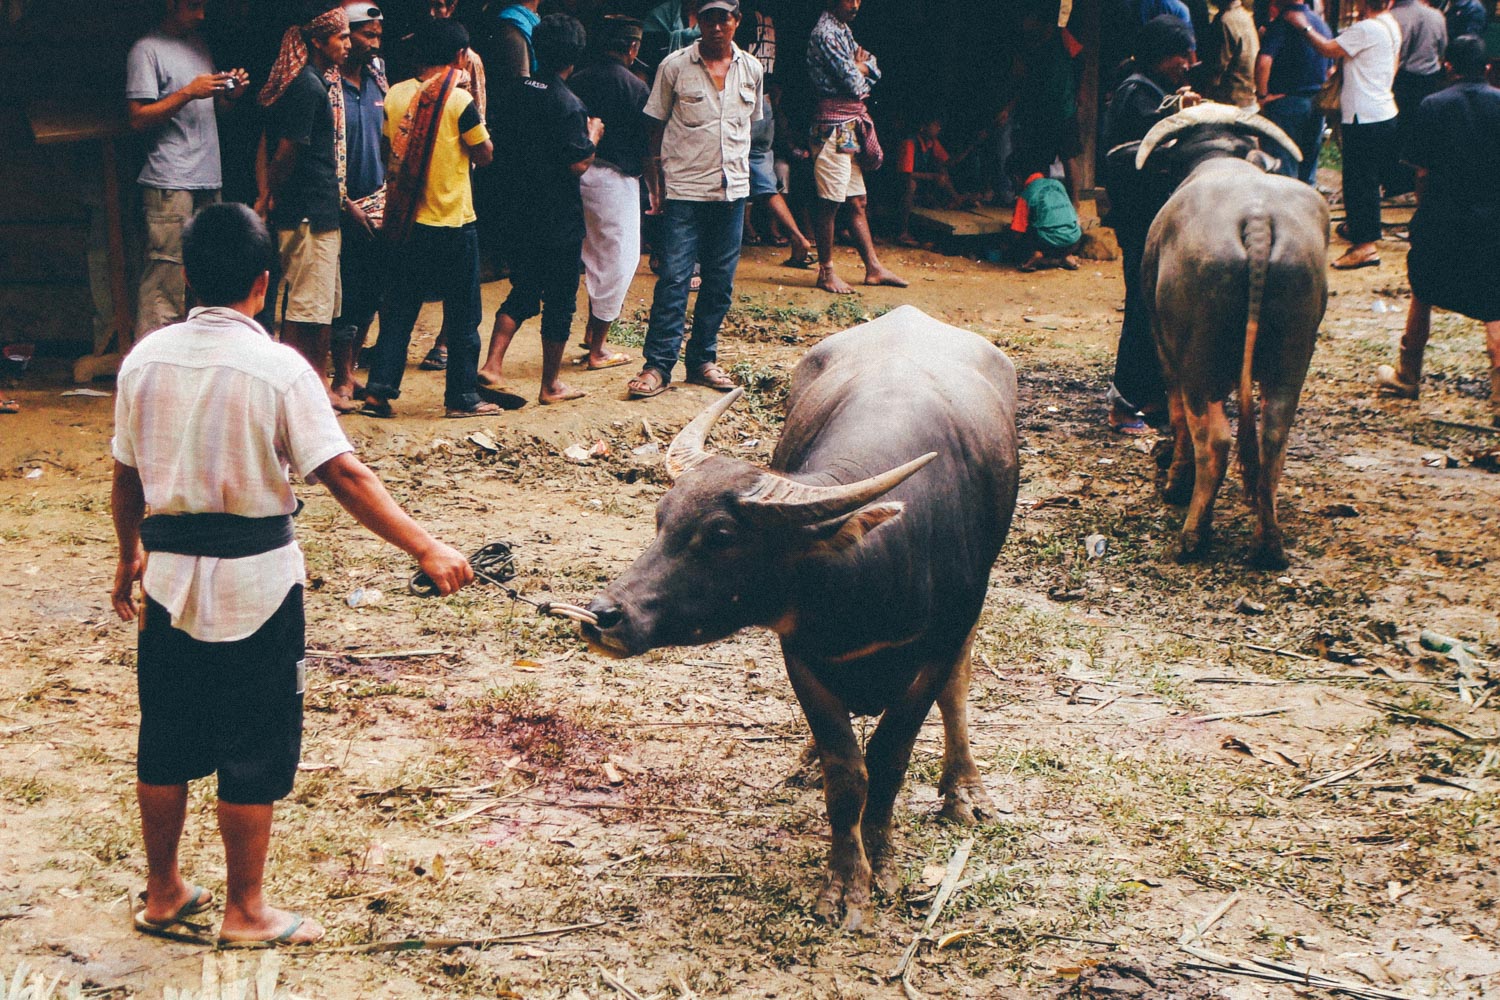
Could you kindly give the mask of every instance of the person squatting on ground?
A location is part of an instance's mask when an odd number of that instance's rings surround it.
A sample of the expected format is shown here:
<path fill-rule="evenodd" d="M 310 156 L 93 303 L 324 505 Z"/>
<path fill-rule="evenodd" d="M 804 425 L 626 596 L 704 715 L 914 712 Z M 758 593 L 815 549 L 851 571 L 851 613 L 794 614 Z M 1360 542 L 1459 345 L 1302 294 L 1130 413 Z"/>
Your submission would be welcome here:
<path fill-rule="evenodd" d="M 707 0 L 698 7 L 697 24 L 702 34 L 696 42 L 667 56 L 659 67 L 645 113 L 652 121 L 648 169 L 658 173 L 654 190 L 665 192 L 659 227 L 661 270 L 655 286 L 641 373 L 628 383 L 629 398 L 649 398 L 666 391 L 682 350 L 690 283 L 695 262 L 701 265 L 701 282 L 685 356 L 687 381 L 726 392 L 736 385 L 717 363 L 717 336 L 732 300 L 733 282 L 740 255 L 746 202 L 749 192 L 750 127 L 763 114 L 763 72 L 758 61 L 732 42 L 740 21 L 739 0 Z"/>
<path fill-rule="evenodd" d="M 1416 399 L 1433 305 L 1484 322 L 1490 370 L 1490 406 L 1493 424 L 1500 427 L 1500 282 L 1495 281 L 1494 262 L 1500 259 L 1500 193 L 1494 181 L 1500 174 L 1500 91 L 1485 82 L 1487 54 L 1482 39 L 1472 35 L 1456 38 L 1448 46 L 1446 64 L 1453 85 L 1425 99 L 1416 112 L 1410 158 L 1417 175 L 1418 207 L 1410 226 L 1411 242 L 1408 266 L 1412 297 L 1397 366 L 1380 365 L 1376 377 L 1381 389 L 1404 398 Z"/>
<path fill-rule="evenodd" d="M 1401 44 L 1400 27 L 1387 11 L 1389 0 L 1355 0 L 1355 9 L 1361 18 L 1332 40 L 1325 39 L 1305 13 L 1288 12 L 1286 19 L 1320 55 L 1341 61 L 1343 75 L 1340 96 L 1343 166 L 1343 195 L 1347 219 L 1342 231 L 1352 246 L 1331 265 L 1340 270 L 1379 265 L 1378 241 L 1381 237 L 1381 184 L 1390 173 L 1389 162 L 1398 155 L 1397 105 L 1392 92 Z"/>
<path fill-rule="evenodd" d="M 601 61 L 568 77 L 567 86 L 584 105 L 587 115 L 602 122 L 603 132 L 593 163 L 579 179 L 585 230 L 582 255 L 590 308 L 585 337 L 588 353 L 585 363 L 590 371 L 628 364 L 631 356 L 608 350 L 607 335 L 621 311 L 640 261 L 641 241 L 640 181 L 649 142 L 643 112 L 651 90 L 630 68 L 639 56 L 643 33 L 638 20 L 611 16 L 604 21 L 606 34 Z"/>
<path fill-rule="evenodd" d="M 1147 310 L 1140 291 L 1141 268 L 1148 228 L 1172 191 L 1169 184 L 1155 175 L 1135 170 L 1133 149 L 1107 158 L 1105 168 L 1110 211 L 1105 222 L 1115 230 L 1121 250 L 1125 288 L 1125 306 L 1114 374 L 1109 391 L 1109 426 L 1123 434 L 1148 434 L 1148 424 L 1165 425 L 1167 419 L 1165 385 Z M 1104 149 L 1109 150 L 1143 139 L 1152 126 L 1176 110 L 1162 103 L 1185 82 L 1191 63 L 1193 37 L 1187 22 L 1170 15 L 1161 15 L 1144 24 L 1137 38 L 1133 71 L 1112 94 L 1103 126 Z M 1184 92 L 1180 106 L 1188 107 L 1201 101 L 1199 95 Z"/>
<path fill-rule="evenodd" d="M 345 121 L 346 183 L 340 249 L 341 312 L 334 320 L 331 335 L 333 375 L 332 390 L 344 411 L 357 407 L 355 365 L 380 305 L 386 273 L 380 230 L 385 213 L 385 167 L 382 146 L 385 95 L 389 89 L 380 55 L 384 19 L 379 8 L 365 0 L 343 5 L 350 22 L 351 51 L 340 72 Z"/>
<path fill-rule="evenodd" d="M 221 945 L 313 942 L 325 933 L 315 920 L 271 907 L 261 891 L 275 801 L 290 793 L 300 757 L 305 666 L 303 595 L 306 568 L 291 525 L 297 502 L 288 479 L 289 466 L 308 482 L 322 482 L 345 509 L 377 535 L 415 557 L 445 595 L 473 580 L 465 557 L 431 537 L 394 503 L 374 474 L 355 457 L 326 400 L 321 378 L 292 347 L 275 343 L 253 318 L 263 305 L 274 258 L 271 237 L 257 215 L 241 204 L 204 207 L 182 236 L 186 283 L 200 304 L 185 322 L 163 328 L 139 343 L 123 362 L 117 379 L 112 510 L 120 550 L 111 602 L 122 620 L 141 618 L 137 666 L 140 711 L 137 790 L 148 868 L 145 906 L 133 916 L 137 931 L 171 934 L 185 918 L 205 911 L 215 902 L 208 890 L 185 881 L 177 859 L 191 780 L 218 774 L 218 821 L 227 860 L 227 900 L 219 937 Z M 137 580 L 144 590 L 144 605 L 134 596 Z"/>
<path fill-rule="evenodd" d="M 264 200 L 268 221 L 277 234 L 280 257 L 282 319 L 280 340 L 296 347 L 321 376 L 329 367 L 331 324 L 341 310 L 341 209 L 344 178 L 344 120 L 340 69 L 351 49 L 348 18 L 343 8 L 312 0 L 304 10 L 302 23 L 288 28 L 272 71 L 258 98 L 270 111 L 266 148 L 271 151 Z M 325 387 L 330 402 L 338 413 L 358 408 L 351 400 L 340 399 L 329 385 Z"/>
<path fill-rule="evenodd" d="M 484 416 L 499 412 L 500 406 L 482 400 L 478 391 L 479 324 L 482 314 L 476 222 L 470 178 L 472 165 L 483 167 L 493 160 L 493 143 L 471 95 L 459 86 L 465 75 L 456 65 L 468 43 L 467 30 L 455 20 L 427 20 L 414 39 L 419 76 L 392 86 L 386 97 L 384 127 L 389 152 L 384 226 L 389 277 L 381 310 L 380 332 L 374 351 L 362 413 L 376 417 L 393 416 L 390 400 L 399 398 L 412 331 L 425 299 L 435 295 L 443 304 L 442 328 L 450 356 L 445 372 L 444 407 L 448 417 Z"/>
<path fill-rule="evenodd" d="M 1026 273 L 1056 266 L 1076 271 L 1080 265 L 1074 252 L 1082 241 L 1083 232 L 1067 190 L 1062 181 L 1045 176 L 1045 166 L 1034 161 L 1028 163 L 1023 152 L 1012 154 L 1009 168 L 1018 196 L 1014 209 L 1011 230 L 1022 237 L 1028 256 L 1018 269 Z"/>
<path fill-rule="evenodd" d="M 1296 177 L 1311 185 L 1315 184 L 1324 123 L 1324 118 L 1316 99 L 1332 67 L 1332 61 L 1315 50 L 1288 17 L 1294 13 L 1299 14 L 1319 37 L 1331 40 L 1333 33 L 1322 19 L 1304 3 L 1289 3 L 1282 6 L 1276 19 L 1266 28 L 1256 63 L 1256 97 L 1262 116 L 1279 126 L 1297 145 L 1302 154 L 1301 163 L 1288 156 L 1282 157 L 1277 171 L 1285 176 Z"/>
<path fill-rule="evenodd" d="M 135 43 L 127 56 L 125 94 L 130 129 L 146 134 L 146 161 L 138 177 L 146 222 L 147 252 L 140 280 L 135 334 L 137 340 L 161 326 L 182 320 L 186 306 L 181 257 L 182 230 L 197 209 L 219 200 L 222 176 L 216 109 L 244 93 L 250 79 L 243 68 L 217 73 L 208 46 L 198 30 L 205 17 L 206 0 L 169 0 L 165 16 L 157 27 Z"/>
<path fill-rule="evenodd" d="M 906 287 L 908 282 L 883 266 L 876 252 L 868 221 L 864 172 L 878 170 L 883 156 L 865 101 L 881 74 L 875 57 L 856 43 L 850 24 L 857 15 L 863 0 L 829 0 L 811 32 L 807 52 L 807 68 L 817 102 L 813 120 L 811 145 L 818 197 L 815 224 L 819 274 L 816 287 L 837 294 L 852 294 L 854 289 L 835 273 L 833 254 L 836 222 L 840 207 L 847 203 L 850 209 L 849 228 L 866 269 L 865 284 Z"/>
<path fill-rule="evenodd" d="M 916 247 L 921 244 L 910 232 L 911 211 L 920 203 L 925 206 L 952 209 L 962 207 L 966 200 L 956 189 L 949 174 L 950 155 L 941 142 L 942 120 L 937 114 L 930 114 L 914 134 L 903 139 L 898 149 L 895 171 L 903 178 L 897 242 L 905 246 Z"/>
<path fill-rule="evenodd" d="M 575 310 L 586 222 L 579 181 L 590 169 L 605 128 L 598 118 L 590 118 L 583 104 L 565 83 L 587 47 L 583 25 L 567 14 L 543 17 L 531 38 L 538 65 L 535 77 L 510 82 L 494 118 L 500 156 L 496 164 L 511 194 L 503 209 L 503 240 L 510 252 L 511 291 L 496 313 L 487 359 L 477 374 L 482 386 L 503 393 L 503 362 L 515 334 L 526 321 L 540 314 L 543 355 L 539 403 L 547 405 L 584 397 L 585 393 L 562 382 L 560 372 Z M 638 212 L 639 196 L 632 191 L 631 207 Z"/>

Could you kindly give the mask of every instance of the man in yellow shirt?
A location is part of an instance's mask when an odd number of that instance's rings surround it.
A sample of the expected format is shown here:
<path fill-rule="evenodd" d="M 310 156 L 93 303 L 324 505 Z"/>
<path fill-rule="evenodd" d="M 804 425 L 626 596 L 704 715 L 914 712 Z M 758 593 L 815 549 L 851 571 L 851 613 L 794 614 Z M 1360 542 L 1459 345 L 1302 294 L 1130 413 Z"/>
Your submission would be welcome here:
<path fill-rule="evenodd" d="M 443 304 L 443 327 L 451 360 L 446 369 L 445 408 L 448 417 L 491 415 L 501 408 L 480 398 L 477 377 L 481 305 L 476 221 L 470 178 L 471 165 L 484 167 L 494 158 L 492 141 L 472 97 L 462 87 L 465 75 L 457 63 L 468 46 L 467 30 L 454 20 L 426 22 L 413 40 L 419 75 L 391 87 L 386 97 L 384 135 L 390 149 L 384 234 L 390 243 L 392 267 L 362 413 L 379 418 L 392 416 L 391 400 L 399 397 L 411 334 L 425 298 L 440 297 Z"/>

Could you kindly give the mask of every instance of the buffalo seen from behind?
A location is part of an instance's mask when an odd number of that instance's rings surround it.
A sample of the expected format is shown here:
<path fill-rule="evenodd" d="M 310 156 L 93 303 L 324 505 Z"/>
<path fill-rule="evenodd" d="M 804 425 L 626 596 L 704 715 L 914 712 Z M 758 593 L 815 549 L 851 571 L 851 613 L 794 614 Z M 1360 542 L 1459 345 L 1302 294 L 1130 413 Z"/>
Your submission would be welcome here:
<path fill-rule="evenodd" d="M 1328 207 L 1316 190 L 1298 180 L 1268 173 L 1259 140 L 1268 140 L 1296 159 L 1302 154 L 1281 129 L 1259 115 L 1223 105 L 1203 104 L 1157 122 L 1136 149 L 1136 169 L 1163 170 L 1180 181 L 1150 227 L 1142 265 L 1142 287 L 1166 381 L 1175 444 L 1164 494 L 1169 503 L 1190 505 L 1180 537 L 1179 558 L 1201 554 L 1209 538 L 1213 504 L 1225 474 L 1231 437 L 1224 403 L 1238 389 L 1238 437 L 1245 498 L 1257 518 L 1250 562 L 1274 570 L 1287 566 L 1275 497 L 1290 433 L 1327 300 Z M 1261 387 L 1261 428 L 1257 435 L 1254 386 Z"/>
<path fill-rule="evenodd" d="M 821 765 L 832 841 L 829 869 L 815 908 L 819 916 L 858 928 L 869 906 L 872 865 L 879 865 L 889 839 L 892 814 L 919 729 L 936 701 L 944 723 L 943 816 L 970 823 L 994 811 L 970 752 L 967 728 L 970 649 L 992 568 L 1010 526 L 1019 480 L 1015 426 L 1016 378 L 1010 359 L 982 337 L 945 325 L 908 306 L 823 341 L 805 356 L 792 376 L 785 427 L 768 469 L 705 450 L 708 431 L 739 395 L 738 389 L 697 417 L 673 441 L 665 461 L 675 484 L 657 506 L 657 535 L 649 548 L 590 604 L 598 625 L 583 627 L 593 647 L 616 656 L 719 640 L 746 626 L 767 626 L 778 633 L 789 678 L 807 719 Z M 851 722 L 851 715 L 882 717 L 862 753 Z"/>

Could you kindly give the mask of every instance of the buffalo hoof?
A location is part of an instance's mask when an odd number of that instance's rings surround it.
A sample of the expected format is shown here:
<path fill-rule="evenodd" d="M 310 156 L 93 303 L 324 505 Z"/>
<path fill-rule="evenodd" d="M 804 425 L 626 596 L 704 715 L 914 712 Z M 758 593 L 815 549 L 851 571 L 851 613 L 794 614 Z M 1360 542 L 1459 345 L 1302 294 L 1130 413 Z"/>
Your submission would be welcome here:
<path fill-rule="evenodd" d="M 1207 532 L 1195 533 L 1184 531 L 1179 538 L 1178 546 L 1175 553 L 1175 558 L 1178 563 L 1187 563 L 1199 559 L 1205 552 L 1208 546 L 1209 536 Z"/>
<path fill-rule="evenodd" d="M 944 821 L 963 826 L 971 826 L 996 818 L 999 813 L 982 784 L 978 780 L 959 784 L 946 791 L 940 816 Z"/>
<path fill-rule="evenodd" d="M 815 916 L 828 923 L 839 923 L 844 930 L 858 931 L 864 928 L 871 901 L 870 891 L 871 871 L 868 866 L 861 866 L 860 870 L 846 874 L 830 869 L 814 908 Z"/>
<path fill-rule="evenodd" d="M 1249 560 L 1251 566 L 1258 569 L 1277 571 L 1286 569 L 1290 564 L 1281 543 L 1259 545 L 1252 550 Z"/>
<path fill-rule="evenodd" d="M 1163 490 L 1163 498 L 1169 504 L 1176 506 L 1186 505 L 1190 500 L 1193 490 L 1194 482 L 1192 476 L 1173 479 L 1170 475 Z"/>

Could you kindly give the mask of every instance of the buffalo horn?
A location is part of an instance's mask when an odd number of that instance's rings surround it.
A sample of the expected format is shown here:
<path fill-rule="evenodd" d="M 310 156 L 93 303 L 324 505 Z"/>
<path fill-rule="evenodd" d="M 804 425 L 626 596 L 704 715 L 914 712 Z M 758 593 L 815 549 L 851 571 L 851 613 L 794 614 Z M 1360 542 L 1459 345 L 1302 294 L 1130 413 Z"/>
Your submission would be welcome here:
<path fill-rule="evenodd" d="M 808 485 L 767 472 L 752 491 L 740 498 L 739 507 L 758 522 L 788 525 L 807 525 L 849 514 L 888 492 L 938 456 L 936 452 L 931 452 L 884 473 L 847 485 L 825 486 Z"/>
<path fill-rule="evenodd" d="M 1271 121 L 1247 109 L 1216 103 L 1203 103 L 1181 111 L 1155 124 L 1140 143 L 1135 159 L 1136 169 L 1142 169 L 1153 152 L 1165 141 L 1183 131 L 1202 125 L 1217 125 L 1255 132 L 1273 141 L 1300 163 L 1302 159 L 1302 152 L 1286 133 Z"/>
<path fill-rule="evenodd" d="M 666 469 L 670 478 L 674 480 L 703 462 L 710 454 L 705 447 L 707 436 L 717 421 L 745 392 L 741 386 L 733 390 L 705 409 L 677 434 L 669 446 L 665 461 Z"/>

